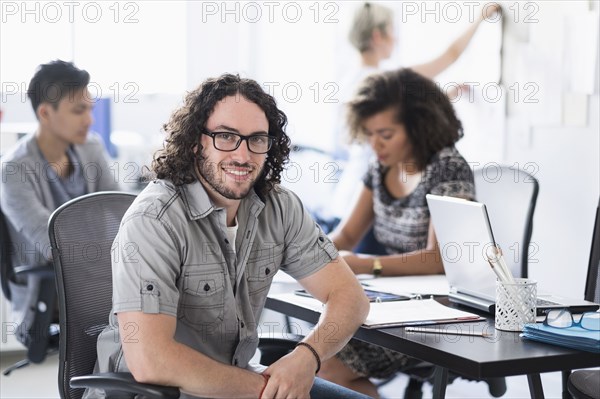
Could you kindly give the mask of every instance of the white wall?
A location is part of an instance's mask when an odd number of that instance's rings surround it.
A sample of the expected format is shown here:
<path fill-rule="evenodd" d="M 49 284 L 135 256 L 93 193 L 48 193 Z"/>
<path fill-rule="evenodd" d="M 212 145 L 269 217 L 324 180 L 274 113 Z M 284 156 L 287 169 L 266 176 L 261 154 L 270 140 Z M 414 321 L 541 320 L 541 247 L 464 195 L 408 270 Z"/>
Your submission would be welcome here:
<path fill-rule="evenodd" d="M 232 2 L 240 7 L 238 22 L 234 14 L 212 13 L 223 2 L 178 2 L 174 5 L 163 2 L 140 1 L 136 25 L 123 26 L 125 8 L 116 27 L 111 25 L 111 45 L 97 25 L 88 24 L 80 32 L 77 27 L 88 22 L 78 19 L 74 25 L 35 23 L 31 14 L 23 24 L 20 15 L 8 15 L 2 27 L 0 53 L 0 77 L 3 83 L 27 84 L 35 64 L 74 53 L 75 60 L 108 86 L 115 78 L 122 86 L 129 81 L 140 81 L 134 102 L 116 101 L 113 105 L 113 129 L 135 132 L 149 139 L 147 145 L 160 140 L 160 128 L 183 97 L 185 89 L 195 88 L 204 78 L 227 72 L 238 72 L 261 82 L 296 83 L 303 87 L 304 97 L 299 103 L 287 102 L 280 92 L 274 93 L 290 118 L 290 132 L 296 140 L 309 144 L 333 141 L 329 134 L 334 120 L 332 114 L 336 105 L 314 100 L 310 86 L 316 81 L 322 90 L 327 83 L 341 84 L 343 73 L 357 60 L 346 39 L 352 13 L 358 2 L 320 2 L 317 22 L 313 2 L 299 2 L 304 16 L 299 23 L 291 23 L 281 15 L 286 2 L 279 2 L 272 21 L 268 20 L 266 3 L 258 2 L 264 12 L 260 21 L 252 23 L 252 9 L 243 14 L 244 3 Z M 465 137 L 458 146 L 470 162 L 535 163 L 540 187 L 533 237 L 540 249 L 530 267 L 530 275 L 540 281 L 540 288 L 571 296 L 582 296 L 594 214 L 600 192 L 600 165 L 598 75 L 598 24 L 587 34 L 578 34 L 590 9 L 598 10 L 598 1 L 504 2 L 506 9 L 502 72 L 503 99 L 495 104 L 475 89 L 472 101 L 466 96 L 455 104 L 465 126 Z M 469 21 L 435 20 L 434 16 L 409 16 L 401 13 L 410 4 L 421 7 L 425 2 L 385 2 L 397 10 L 399 45 L 387 66 L 410 65 L 430 58 L 450 43 Z M 497 81 L 499 68 L 493 60 L 498 51 L 497 24 L 490 24 L 481 28 L 464 57 L 439 82 L 475 80 L 480 86 Z M 2 95 L 3 122 L 33 122 L 35 117 L 21 94 Z M 579 78 L 584 75 L 578 68 L 590 53 L 594 59 L 592 92 L 586 93 Z M 527 83 L 536 84 L 538 104 L 525 103 Z M 583 109 L 573 101 L 584 101 L 585 119 L 564 107 L 572 105 L 576 111 Z M 322 197 L 324 181 L 318 179 L 314 191 Z M 115 14 L 106 3 L 104 16 L 112 21 Z M 7 32 L 9 28 L 22 38 L 12 42 Z M 120 41 L 114 35 L 126 36 L 120 49 L 113 51 Z M 515 101 L 512 87 L 520 87 L 519 100 Z M 21 54 L 21 43 L 27 43 L 28 53 Z M 46 48 L 52 44 L 61 44 L 55 52 Z M 104 60 L 108 66 L 86 65 Z M 324 18 L 335 10 L 334 21 Z M 161 33 L 169 40 L 157 40 Z M 441 9 L 449 2 L 441 2 Z"/>
<path fill-rule="evenodd" d="M 505 88 L 517 84 L 522 88 L 527 84 L 534 84 L 540 91 L 531 98 L 539 97 L 539 103 L 528 103 L 522 95 L 519 102 L 512 98 L 507 105 L 508 115 L 506 124 L 504 161 L 509 164 L 517 162 L 521 165 L 532 163 L 537 169 L 536 177 L 541 185 L 534 220 L 533 242 L 539 246 L 539 252 L 533 256 L 529 275 L 538 280 L 542 291 L 553 291 L 563 295 L 583 297 L 595 213 L 600 193 L 600 165 L 598 65 L 598 2 L 586 1 L 568 2 L 537 2 L 535 7 L 521 8 L 518 22 L 515 8 L 508 10 L 505 27 L 503 75 Z M 531 23 L 523 23 L 527 15 Z"/>

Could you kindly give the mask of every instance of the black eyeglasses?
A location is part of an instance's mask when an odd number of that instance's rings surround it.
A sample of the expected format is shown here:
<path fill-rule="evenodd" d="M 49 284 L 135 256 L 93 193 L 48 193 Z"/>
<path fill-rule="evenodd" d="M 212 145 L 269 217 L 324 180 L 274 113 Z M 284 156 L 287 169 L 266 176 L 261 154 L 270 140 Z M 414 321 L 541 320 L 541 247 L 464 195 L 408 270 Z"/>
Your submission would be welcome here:
<path fill-rule="evenodd" d="M 216 149 L 220 151 L 229 152 L 235 151 L 239 146 L 242 141 L 246 141 L 247 147 L 250 152 L 258 154 L 264 154 L 268 152 L 272 146 L 273 142 L 273 138 L 267 134 L 255 134 L 248 136 L 244 136 L 236 133 L 223 131 L 221 132 L 212 132 L 205 130 L 201 133 L 210 136 L 213 140 L 213 144 Z"/>
<path fill-rule="evenodd" d="M 567 309 L 554 309 L 546 312 L 546 317 L 543 324 L 551 327 L 560 328 L 567 328 L 575 326 L 578 326 L 584 329 L 594 331 L 600 331 L 600 313 L 596 312 L 587 312 L 582 314 L 580 319 L 576 323 L 571 312 Z"/>

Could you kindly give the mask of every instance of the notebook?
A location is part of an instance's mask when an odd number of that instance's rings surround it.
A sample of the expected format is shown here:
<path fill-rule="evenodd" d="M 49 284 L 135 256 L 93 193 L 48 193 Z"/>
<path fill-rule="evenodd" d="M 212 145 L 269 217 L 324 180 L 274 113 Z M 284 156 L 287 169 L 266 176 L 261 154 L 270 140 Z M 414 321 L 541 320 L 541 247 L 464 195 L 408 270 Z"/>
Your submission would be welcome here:
<path fill-rule="evenodd" d="M 442 262 L 449 285 L 449 299 L 454 302 L 492 313 L 494 312 L 496 275 L 494 274 L 485 257 L 486 250 L 495 245 L 494 236 L 485 205 L 481 203 L 456 198 L 439 196 L 428 194 L 426 197 L 438 243 L 440 247 Z M 555 308 L 568 308 L 574 313 L 597 310 L 598 304 L 580 299 L 567 298 L 554 295 L 540 294 L 540 287 L 538 283 L 538 296 L 537 311 L 538 315 L 544 314 L 545 310 Z"/>

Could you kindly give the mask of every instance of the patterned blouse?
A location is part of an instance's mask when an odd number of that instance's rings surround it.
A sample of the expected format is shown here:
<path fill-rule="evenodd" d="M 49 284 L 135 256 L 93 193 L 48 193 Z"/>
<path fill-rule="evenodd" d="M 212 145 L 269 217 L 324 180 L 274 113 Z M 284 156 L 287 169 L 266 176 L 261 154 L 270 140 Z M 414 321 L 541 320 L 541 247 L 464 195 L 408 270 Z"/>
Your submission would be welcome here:
<path fill-rule="evenodd" d="M 452 146 L 443 149 L 433 156 L 431 162 L 426 166 L 419 184 L 408 196 L 400 198 L 394 198 L 385 186 L 384 179 L 389 168 L 384 167 L 376 162 L 371 164 L 364 180 L 364 184 L 373 192 L 374 210 L 374 233 L 376 238 L 385 248 L 388 254 L 405 253 L 425 248 L 427 243 L 430 215 L 426 200 L 426 194 L 442 195 L 460 197 L 472 200 L 475 199 L 475 193 L 473 173 L 469 165 L 459 152 Z"/>

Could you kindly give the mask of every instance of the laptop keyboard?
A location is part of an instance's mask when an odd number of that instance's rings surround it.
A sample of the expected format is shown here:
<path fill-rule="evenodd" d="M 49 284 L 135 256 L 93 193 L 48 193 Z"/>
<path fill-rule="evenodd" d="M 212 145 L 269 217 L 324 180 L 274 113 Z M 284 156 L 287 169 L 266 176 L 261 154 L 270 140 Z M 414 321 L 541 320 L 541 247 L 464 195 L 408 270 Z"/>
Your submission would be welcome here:
<path fill-rule="evenodd" d="M 554 302 L 538 298 L 537 299 L 536 305 L 537 307 L 546 306 L 561 306 L 561 304 Z"/>

